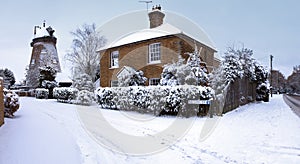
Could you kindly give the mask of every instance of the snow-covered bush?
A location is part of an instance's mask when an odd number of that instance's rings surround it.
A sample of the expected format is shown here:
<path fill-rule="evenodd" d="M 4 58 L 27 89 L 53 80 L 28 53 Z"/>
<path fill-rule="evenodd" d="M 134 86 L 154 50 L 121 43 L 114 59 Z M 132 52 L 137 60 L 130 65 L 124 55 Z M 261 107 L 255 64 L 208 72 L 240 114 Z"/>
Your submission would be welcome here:
<path fill-rule="evenodd" d="M 61 87 L 57 88 L 54 88 L 53 93 L 54 98 L 58 99 L 56 100 L 60 102 L 74 103 L 78 94 L 78 89 L 70 87 Z"/>
<path fill-rule="evenodd" d="M 263 83 L 259 85 L 258 86 L 256 89 L 256 100 L 259 101 L 263 101 L 268 102 L 269 100 L 269 89 L 267 84 L 265 83 Z"/>
<path fill-rule="evenodd" d="M 147 80 L 147 79 L 144 75 L 143 71 L 139 70 L 138 71 L 126 74 L 127 75 L 124 75 L 118 79 L 118 83 L 120 87 L 135 86 L 144 86 Z"/>
<path fill-rule="evenodd" d="M 114 101 L 113 100 L 114 96 L 113 95 L 112 88 L 106 87 L 108 88 L 104 88 L 98 87 L 100 88 L 97 88 L 95 92 L 96 98 L 97 103 L 102 107 L 100 108 L 108 108 L 113 109 L 111 108 L 116 108 L 115 105 Z"/>
<path fill-rule="evenodd" d="M 76 99 L 76 104 L 83 105 L 91 105 L 93 103 L 94 97 L 94 93 L 87 90 L 81 90 L 81 92 L 80 90 Z"/>
<path fill-rule="evenodd" d="M 58 85 L 56 81 L 43 80 L 41 86 L 42 84 L 41 88 L 42 87 L 49 90 L 49 93 L 48 98 L 52 99 L 53 97 L 53 89 L 56 87 L 58 87 Z"/>
<path fill-rule="evenodd" d="M 49 90 L 44 88 L 38 88 L 35 90 L 36 94 L 35 92 L 35 97 L 39 99 L 48 99 L 49 94 Z"/>
<path fill-rule="evenodd" d="M 82 74 L 78 76 L 74 79 L 73 78 L 73 83 L 72 87 L 76 88 L 80 91 L 83 90 L 87 90 L 91 92 L 95 91 L 94 90 L 94 85 L 92 80 L 92 76 L 91 78 L 88 74 Z"/>
<path fill-rule="evenodd" d="M 146 109 L 150 104 L 150 97 L 149 92 L 147 87 L 141 87 L 135 86 L 137 87 L 130 87 L 129 90 L 129 99 L 128 99 L 130 103 L 134 105 L 134 106 L 138 108 L 136 110 Z"/>
<path fill-rule="evenodd" d="M 43 80 L 42 83 L 42 87 L 47 89 L 52 88 L 58 87 L 58 85 L 56 81 Z"/>
<path fill-rule="evenodd" d="M 4 89 L 4 113 L 5 117 L 9 117 L 10 118 L 14 117 L 14 113 L 18 110 L 20 105 L 19 102 L 19 97 L 15 92 L 8 90 Z"/>
<path fill-rule="evenodd" d="M 167 112 L 173 113 L 177 113 L 181 107 L 182 97 L 182 92 L 181 88 L 175 87 L 174 88 L 170 88 L 167 97 L 166 95 L 165 109 L 163 109 Z"/>

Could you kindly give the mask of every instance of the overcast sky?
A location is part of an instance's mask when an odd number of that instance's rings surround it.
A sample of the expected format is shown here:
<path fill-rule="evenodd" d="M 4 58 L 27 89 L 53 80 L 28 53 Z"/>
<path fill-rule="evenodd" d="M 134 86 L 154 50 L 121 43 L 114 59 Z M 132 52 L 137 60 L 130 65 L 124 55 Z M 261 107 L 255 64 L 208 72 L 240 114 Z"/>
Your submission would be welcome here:
<path fill-rule="evenodd" d="M 214 43 L 220 56 L 222 56 L 227 47 L 233 45 L 243 45 L 248 48 L 254 50 L 254 57 L 264 65 L 268 67 L 269 63 L 269 57 L 272 53 L 274 57 L 273 67 L 280 70 L 286 77 L 291 74 L 293 66 L 300 65 L 300 1 L 296 0 L 275 1 L 271 0 L 206 0 L 153 0 L 149 7 L 156 4 L 161 4 L 163 9 L 180 15 L 188 18 L 202 28 L 209 36 Z M 24 78 L 25 67 L 29 64 L 31 53 L 30 43 L 33 37 L 33 27 L 36 25 L 41 25 L 44 20 L 56 30 L 55 35 L 58 39 L 57 47 L 63 70 L 67 70 L 63 61 L 63 57 L 71 46 L 72 38 L 71 32 L 85 23 L 89 24 L 94 23 L 101 29 L 102 25 L 108 22 L 117 16 L 127 13 L 146 9 L 146 4 L 135 0 L 50 0 L 0 0 L 0 53 L 1 57 L 0 62 L 0 67 L 12 69 L 18 81 Z M 137 20 L 130 20 L 129 23 L 138 23 Z M 146 15 L 144 19 L 149 19 Z"/>

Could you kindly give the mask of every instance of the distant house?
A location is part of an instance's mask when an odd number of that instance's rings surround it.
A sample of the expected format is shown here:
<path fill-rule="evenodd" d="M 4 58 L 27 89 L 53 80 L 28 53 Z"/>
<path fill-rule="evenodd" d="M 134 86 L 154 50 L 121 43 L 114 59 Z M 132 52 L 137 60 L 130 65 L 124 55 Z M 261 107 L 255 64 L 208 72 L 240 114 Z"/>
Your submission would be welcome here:
<path fill-rule="evenodd" d="M 100 83 L 100 87 L 109 87 L 118 86 L 118 77 L 124 73 L 136 70 L 140 70 L 144 72 L 144 76 L 148 78 L 146 85 L 158 85 L 164 65 L 170 63 L 178 61 L 178 56 L 181 55 L 184 59 L 188 59 L 186 52 L 193 52 L 195 44 L 202 49 L 200 56 L 203 62 L 205 62 L 208 70 L 210 72 L 220 64 L 220 60 L 214 57 L 214 55 L 217 51 L 212 45 L 210 41 L 203 31 L 199 31 L 203 37 L 204 41 L 200 41 L 176 27 L 163 21 L 165 15 L 160 8 L 153 8 L 148 14 L 150 22 L 150 28 L 131 33 L 115 42 L 108 45 L 99 51 L 101 59 L 100 60 L 100 76 L 101 74 Z"/>

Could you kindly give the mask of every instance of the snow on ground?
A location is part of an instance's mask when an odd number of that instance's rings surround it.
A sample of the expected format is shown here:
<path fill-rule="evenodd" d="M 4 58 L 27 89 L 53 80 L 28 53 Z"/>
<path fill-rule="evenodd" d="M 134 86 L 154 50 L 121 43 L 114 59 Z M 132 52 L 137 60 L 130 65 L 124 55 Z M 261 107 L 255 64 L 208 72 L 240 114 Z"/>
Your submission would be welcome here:
<path fill-rule="evenodd" d="M 16 114 L 16 119 L 5 119 L 6 123 L 0 128 L 0 163 L 31 163 L 84 163 L 88 164 L 99 163 L 164 163 L 168 162 L 177 163 L 300 163 L 300 120 L 283 101 L 281 95 L 276 95 L 267 103 L 255 103 L 241 107 L 220 117 L 208 118 L 193 118 L 157 117 L 130 112 L 124 112 L 100 109 L 95 105 L 89 107 L 58 103 L 54 100 L 37 100 L 33 98 L 21 98 L 21 108 Z M 200 135 L 204 126 L 210 122 L 217 123 L 211 134 L 206 139 L 201 140 Z"/>

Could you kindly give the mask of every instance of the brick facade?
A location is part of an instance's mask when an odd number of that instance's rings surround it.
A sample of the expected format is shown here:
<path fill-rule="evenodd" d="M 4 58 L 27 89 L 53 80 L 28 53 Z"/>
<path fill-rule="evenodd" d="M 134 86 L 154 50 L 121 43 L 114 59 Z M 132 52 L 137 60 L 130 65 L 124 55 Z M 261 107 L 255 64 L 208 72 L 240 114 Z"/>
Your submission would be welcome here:
<path fill-rule="evenodd" d="M 0 78 L 0 125 L 1 127 L 4 123 L 4 104 L 3 89 L 3 80 L 4 79 Z"/>
<path fill-rule="evenodd" d="M 193 52 L 194 50 L 195 41 L 191 38 L 183 34 L 177 35 L 170 35 L 137 42 L 124 45 L 103 50 L 99 52 L 101 57 L 100 62 L 100 87 L 111 87 L 111 80 L 117 80 L 117 75 L 121 69 L 125 66 L 129 66 L 137 70 L 141 70 L 144 72 L 144 76 L 148 78 L 148 80 L 151 78 L 160 78 L 164 65 L 169 63 L 176 62 L 179 54 L 185 59 L 189 58 L 186 52 Z M 203 62 L 205 62 L 209 72 L 211 72 L 215 65 L 214 53 L 217 51 L 199 42 L 196 42 L 198 49 L 202 48 L 200 55 Z M 153 64 L 149 63 L 148 46 L 153 43 L 160 43 L 161 61 L 160 63 Z M 110 66 L 111 62 L 110 55 L 114 51 L 119 51 L 119 68 L 111 68 Z M 148 85 L 149 81 L 145 84 Z"/>

